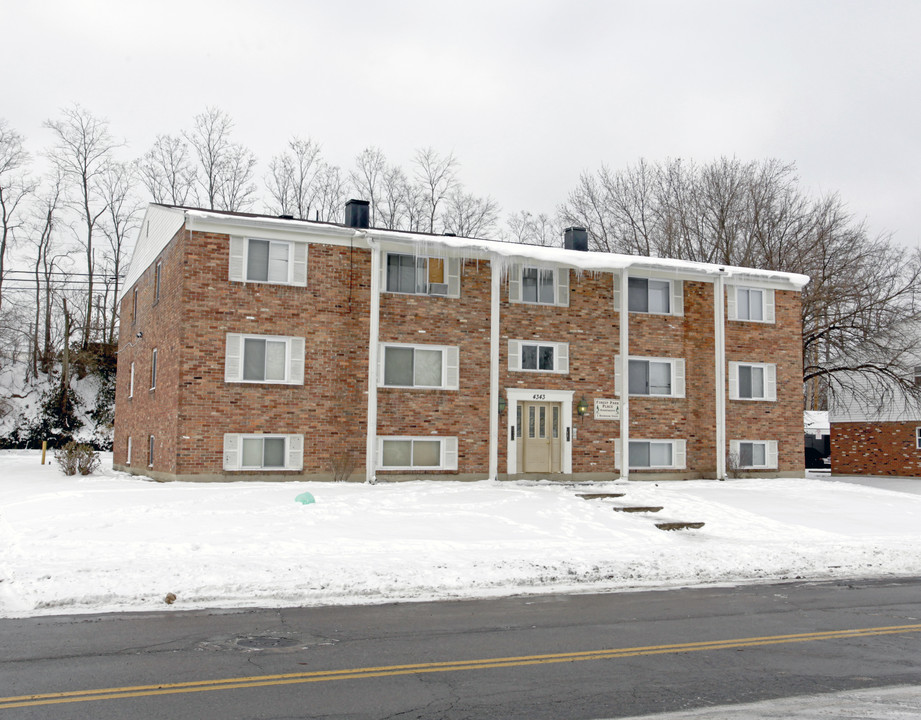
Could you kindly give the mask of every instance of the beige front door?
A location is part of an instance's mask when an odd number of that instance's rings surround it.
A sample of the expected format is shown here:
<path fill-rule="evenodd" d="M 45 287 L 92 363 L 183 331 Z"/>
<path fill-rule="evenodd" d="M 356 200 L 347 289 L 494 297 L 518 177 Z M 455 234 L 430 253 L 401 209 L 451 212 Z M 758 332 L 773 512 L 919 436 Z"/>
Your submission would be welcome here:
<path fill-rule="evenodd" d="M 527 473 L 561 473 L 561 438 L 562 434 L 561 411 L 561 403 L 539 402 L 525 402 L 519 404 L 521 411 L 520 433 L 521 443 L 521 471 Z"/>

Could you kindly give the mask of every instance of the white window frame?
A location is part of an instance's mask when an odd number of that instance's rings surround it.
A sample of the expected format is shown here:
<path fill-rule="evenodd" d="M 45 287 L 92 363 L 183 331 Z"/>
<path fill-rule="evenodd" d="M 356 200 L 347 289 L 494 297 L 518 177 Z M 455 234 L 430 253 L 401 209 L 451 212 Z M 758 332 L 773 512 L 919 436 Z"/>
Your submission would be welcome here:
<path fill-rule="evenodd" d="M 628 374 L 629 372 L 629 361 L 640 361 L 666 363 L 670 364 L 670 374 L 671 394 L 629 393 L 630 397 L 657 398 L 684 398 L 686 393 L 686 364 L 683 358 L 636 356 L 630 355 L 628 359 Z M 615 395 L 621 396 L 622 383 L 626 381 L 629 390 L 629 378 L 623 379 L 621 370 L 622 366 L 621 356 L 617 355 L 615 359 Z"/>
<path fill-rule="evenodd" d="M 304 379 L 305 338 L 301 337 L 262 335 L 237 333 L 228 333 L 226 337 L 225 352 L 225 382 L 264 385 L 304 385 Z M 285 343 L 285 380 L 256 380 L 243 378 L 245 340 L 262 340 Z"/>
<path fill-rule="evenodd" d="M 443 257 L 435 255 L 417 255 L 412 253 L 386 252 L 382 261 L 381 274 L 381 291 L 392 294 L 401 295 L 418 295 L 436 297 L 459 298 L 460 292 L 461 258 Z M 389 279 L 388 267 L 390 256 L 397 257 L 408 257 L 414 259 L 414 263 L 425 262 L 426 289 L 424 292 L 396 290 L 391 290 L 388 283 Z M 441 260 L 444 264 L 444 282 L 434 285 L 444 285 L 444 291 L 434 291 L 428 281 L 429 268 L 428 263 L 432 260 Z"/>
<path fill-rule="evenodd" d="M 514 264 L 509 272 L 508 279 L 509 286 L 508 291 L 509 302 L 530 305 L 538 305 L 546 307 L 559 306 L 564 307 L 569 305 L 570 279 L 570 268 L 554 266 L 550 267 L 536 264 Z M 540 272 L 553 272 L 554 302 L 531 301 L 523 299 L 523 284 L 522 277 L 524 269 L 537 269 L 539 278 Z"/>
<path fill-rule="evenodd" d="M 232 282 L 303 287 L 307 287 L 308 243 L 289 240 L 280 240 L 272 238 L 231 236 L 230 241 L 230 251 L 228 277 Z M 248 274 L 249 244 L 251 240 L 270 243 L 270 251 L 273 244 L 283 244 L 287 246 L 287 255 L 288 275 L 286 281 L 274 280 L 253 280 L 247 279 Z"/>
<path fill-rule="evenodd" d="M 388 471 L 420 472 L 429 471 L 456 471 L 458 467 L 458 440 L 456 436 L 378 436 L 377 459 L 377 470 Z M 389 441 L 440 441 L 439 453 L 440 461 L 439 466 L 387 466 L 383 465 L 384 444 Z"/>
<path fill-rule="evenodd" d="M 778 444 L 776 440 L 760 440 L 743 439 L 739 440 L 730 440 L 730 454 L 738 458 L 739 465 L 739 469 L 746 470 L 769 470 L 778 468 Z M 764 445 L 765 449 L 765 465 L 741 465 L 741 443 Z"/>
<path fill-rule="evenodd" d="M 776 390 L 776 363 L 758 363 L 729 361 L 729 399 L 750 402 L 776 401 L 777 397 Z M 764 395 L 760 397 L 741 397 L 740 392 L 739 371 L 742 367 L 753 368 L 759 368 L 763 370 L 764 385 Z"/>
<path fill-rule="evenodd" d="M 549 374 L 569 374 L 569 343 L 534 340 L 509 339 L 508 344 L 508 370 L 514 372 L 521 372 Z M 527 369 L 522 367 L 524 347 L 554 347 L 554 366 L 553 370 L 533 369 Z"/>
<path fill-rule="evenodd" d="M 378 355 L 378 387 L 384 387 L 406 389 L 433 390 L 441 389 L 450 390 L 459 390 L 459 348 L 455 346 L 419 344 L 393 343 L 387 343 L 381 343 Z M 386 369 L 386 348 L 400 348 L 416 350 L 440 351 L 442 355 L 442 384 L 437 386 L 421 385 L 385 385 Z"/>
<path fill-rule="evenodd" d="M 137 322 L 138 308 L 138 288 L 134 287 L 132 295 L 132 320 L 131 324 L 135 326 Z"/>
<path fill-rule="evenodd" d="M 151 358 L 151 383 L 150 390 L 156 390 L 157 373 L 158 369 L 157 363 L 158 359 L 158 348 L 153 348 Z"/>
<path fill-rule="evenodd" d="M 686 439 L 650 438 L 631 438 L 628 443 L 653 443 L 670 444 L 672 448 L 672 464 L 666 465 L 630 466 L 629 470 L 681 470 L 687 468 L 687 443 Z M 615 469 L 620 469 L 622 461 L 622 443 L 620 439 L 615 439 Z"/>
<path fill-rule="evenodd" d="M 126 461 L 126 465 L 131 465 L 132 451 L 132 436 L 128 436 L 127 441 Z"/>
<path fill-rule="evenodd" d="M 727 316 L 729 321 L 752 322 L 770 324 L 775 324 L 775 298 L 773 289 L 751 285 L 727 285 Z M 740 317 L 739 310 L 738 295 L 739 291 L 756 291 L 761 293 L 762 319 L 753 319 L 749 317 Z"/>
<path fill-rule="evenodd" d="M 921 449 L 921 427 L 916 427 L 915 431 L 916 449 Z"/>
<path fill-rule="evenodd" d="M 135 363 L 133 360 L 130 365 L 129 385 L 128 392 L 128 397 L 129 399 L 133 398 L 134 393 L 135 375 Z"/>
<path fill-rule="evenodd" d="M 224 471 L 255 472 L 274 472 L 299 471 L 303 469 L 304 440 L 303 434 L 267 433 L 226 433 L 223 437 L 223 467 Z M 283 439 L 285 444 L 284 449 L 285 466 L 281 467 L 243 466 L 242 462 L 243 454 L 243 440 L 268 439 Z"/>
<path fill-rule="evenodd" d="M 154 288 L 154 297 L 153 304 L 156 305 L 159 301 L 160 297 L 162 273 L 162 261 L 158 260 L 155 267 Z"/>
<path fill-rule="evenodd" d="M 629 279 L 641 279 L 666 282 L 669 284 L 669 301 L 670 309 L 668 313 L 655 313 L 647 311 L 629 310 L 630 313 L 641 315 L 653 315 L 684 316 L 684 280 L 649 276 L 630 275 L 628 279 L 628 289 L 626 294 L 621 291 L 621 277 L 618 271 L 612 274 L 613 280 L 613 303 L 615 312 L 620 312 L 622 297 L 626 295 L 628 309 L 629 307 Z"/>
<path fill-rule="evenodd" d="M 155 457 L 155 436 L 151 433 L 148 440 L 148 467 L 153 469 Z"/>

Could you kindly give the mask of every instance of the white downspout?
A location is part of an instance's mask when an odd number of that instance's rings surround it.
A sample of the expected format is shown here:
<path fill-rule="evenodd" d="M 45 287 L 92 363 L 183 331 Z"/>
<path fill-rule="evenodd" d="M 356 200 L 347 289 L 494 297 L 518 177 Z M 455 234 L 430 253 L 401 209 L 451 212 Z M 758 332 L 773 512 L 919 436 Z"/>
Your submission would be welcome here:
<path fill-rule="evenodd" d="M 716 416 L 716 471 L 717 479 L 724 479 L 726 475 L 726 383 L 725 376 L 726 366 L 724 300 L 724 275 L 720 274 L 714 282 L 714 314 L 715 364 Z"/>
<path fill-rule="evenodd" d="M 620 418 L 621 466 L 620 476 L 622 480 L 629 480 L 629 325 L 628 294 L 628 283 L 629 273 L 627 268 L 621 268 L 620 273 L 620 283 L 619 350 L 621 367 Z"/>
<path fill-rule="evenodd" d="M 498 478 L 499 404 L 500 321 L 500 293 L 501 289 L 499 265 L 494 255 L 490 261 L 491 269 L 490 356 L 489 449 L 489 478 L 494 481 Z"/>
<path fill-rule="evenodd" d="M 371 251 L 370 305 L 369 328 L 368 371 L 368 404 L 367 427 L 366 456 L 366 481 L 372 483 L 376 481 L 377 447 L 377 401 L 380 305 L 381 248 L 368 237 L 368 242 Z"/>

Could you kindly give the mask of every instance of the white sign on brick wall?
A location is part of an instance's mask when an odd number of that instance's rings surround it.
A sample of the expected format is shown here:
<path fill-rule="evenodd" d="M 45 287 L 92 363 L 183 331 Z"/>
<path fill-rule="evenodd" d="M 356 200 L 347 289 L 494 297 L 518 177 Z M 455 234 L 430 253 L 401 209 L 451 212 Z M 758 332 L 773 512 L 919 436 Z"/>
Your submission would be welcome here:
<path fill-rule="evenodd" d="M 620 399 L 615 399 L 594 398 L 594 418 L 602 420 L 620 420 Z"/>

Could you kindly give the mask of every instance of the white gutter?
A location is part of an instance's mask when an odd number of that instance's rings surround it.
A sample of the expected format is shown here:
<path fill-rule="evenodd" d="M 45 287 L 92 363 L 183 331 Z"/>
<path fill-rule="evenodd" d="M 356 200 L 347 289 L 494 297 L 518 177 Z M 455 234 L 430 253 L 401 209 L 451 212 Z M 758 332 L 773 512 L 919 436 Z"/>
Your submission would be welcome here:
<path fill-rule="evenodd" d="M 498 479 L 499 405 L 500 320 L 500 295 L 501 289 L 499 264 L 493 259 L 490 264 L 491 269 L 490 358 L 489 447 L 489 479 L 494 480 Z"/>
<path fill-rule="evenodd" d="M 629 270 L 625 267 L 619 270 L 620 276 L 620 293 L 619 339 L 620 343 L 619 351 L 621 367 L 620 418 L 621 467 L 620 476 L 622 480 L 629 480 L 629 335 L 628 286 Z"/>
<path fill-rule="evenodd" d="M 366 481 L 372 483 L 376 481 L 377 447 L 377 401 L 380 307 L 381 248 L 368 237 L 371 253 L 370 304 L 369 325 L 368 374 L 368 402 L 366 456 Z"/>
<path fill-rule="evenodd" d="M 718 276 L 714 282 L 714 329 L 715 351 L 715 389 L 716 411 L 716 477 L 721 480 L 726 477 L 726 381 L 725 377 L 726 367 L 725 332 L 724 303 L 724 276 Z"/>

